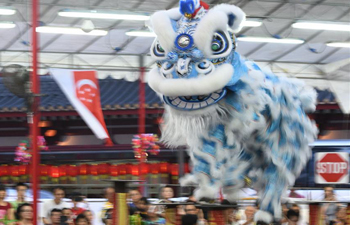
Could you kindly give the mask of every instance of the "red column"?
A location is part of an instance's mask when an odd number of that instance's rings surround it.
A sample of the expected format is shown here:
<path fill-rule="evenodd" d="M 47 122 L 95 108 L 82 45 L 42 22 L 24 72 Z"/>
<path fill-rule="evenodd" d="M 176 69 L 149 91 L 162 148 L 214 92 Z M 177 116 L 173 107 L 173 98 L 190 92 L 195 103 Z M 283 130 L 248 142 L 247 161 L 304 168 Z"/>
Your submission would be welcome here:
<path fill-rule="evenodd" d="M 36 225 L 38 224 L 38 203 L 39 177 L 39 169 L 38 169 L 40 162 L 40 154 L 37 143 L 37 137 L 39 133 L 38 123 L 40 119 L 40 115 L 38 109 L 39 101 L 39 97 L 34 97 L 34 100 L 32 108 L 32 114 L 27 116 L 29 121 L 30 128 L 30 132 L 32 141 L 31 146 L 32 144 L 32 176 L 33 204 L 33 217 L 34 219 L 33 224 Z M 38 38 L 36 28 L 38 26 L 39 16 L 39 0 L 32 0 L 32 71 L 31 76 L 32 88 L 32 92 L 34 95 L 39 94 L 40 90 L 40 82 L 37 74 L 38 70 Z"/>

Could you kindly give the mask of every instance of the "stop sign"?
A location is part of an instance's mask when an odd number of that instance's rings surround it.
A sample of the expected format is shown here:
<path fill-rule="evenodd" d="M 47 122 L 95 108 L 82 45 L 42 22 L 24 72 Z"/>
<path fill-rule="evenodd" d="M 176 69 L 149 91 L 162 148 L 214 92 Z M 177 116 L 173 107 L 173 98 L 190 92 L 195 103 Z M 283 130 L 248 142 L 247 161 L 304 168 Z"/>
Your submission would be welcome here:
<path fill-rule="evenodd" d="M 344 153 L 327 152 L 325 153 L 315 153 L 315 183 L 323 184 L 328 183 L 349 183 L 349 153 Z"/>

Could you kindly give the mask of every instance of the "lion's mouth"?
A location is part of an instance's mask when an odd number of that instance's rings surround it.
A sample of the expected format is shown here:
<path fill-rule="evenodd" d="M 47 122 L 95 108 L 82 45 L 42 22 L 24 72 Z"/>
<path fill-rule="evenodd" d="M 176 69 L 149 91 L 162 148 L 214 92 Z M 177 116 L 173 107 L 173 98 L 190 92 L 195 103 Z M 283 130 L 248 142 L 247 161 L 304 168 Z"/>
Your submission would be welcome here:
<path fill-rule="evenodd" d="M 165 102 L 172 107 L 177 109 L 184 110 L 194 110 L 204 108 L 214 104 L 221 100 L 226 94 L 226 89 L 222 89 L 220 90 L 215 92 L 208 95 L 192 96 L 187 96 L 171 97 L 165 96 L 163 97 Z"/>

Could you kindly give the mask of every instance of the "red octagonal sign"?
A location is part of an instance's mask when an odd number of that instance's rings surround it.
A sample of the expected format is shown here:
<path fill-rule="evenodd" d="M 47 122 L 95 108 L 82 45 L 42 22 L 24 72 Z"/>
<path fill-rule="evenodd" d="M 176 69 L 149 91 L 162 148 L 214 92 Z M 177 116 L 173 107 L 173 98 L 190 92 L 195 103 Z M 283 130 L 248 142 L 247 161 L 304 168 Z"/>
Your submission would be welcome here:
<path fill-rule="evenodd" d="M 349 153 L 339 153 L 329 152 L 327 153 L 316 153 L 315 166 L 315 183 L 349 183 Z"/>

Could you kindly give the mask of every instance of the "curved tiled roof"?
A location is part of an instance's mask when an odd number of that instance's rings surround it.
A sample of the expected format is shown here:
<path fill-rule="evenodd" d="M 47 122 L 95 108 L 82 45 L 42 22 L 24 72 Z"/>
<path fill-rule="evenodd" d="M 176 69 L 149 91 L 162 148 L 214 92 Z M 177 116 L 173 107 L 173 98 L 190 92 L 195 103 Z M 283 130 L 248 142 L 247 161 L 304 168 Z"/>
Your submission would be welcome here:
<path fill-rule="evenodd" d="M 100 92 L 101 98 L 101 105 L 104 110 L 121 109 L 135 109 L 139 107 L 138 100 L 139 82 L 129 82 L 123 79 L 114 79 L 110 77 L 103 79 L 99 79 Z M 72 106 L 57 84 L 51 76 L 40 76 L 40 87 L 42 96 L 40 102 L 40 111 L 61 111 L 74 110 Z M 26 110 L 23 99 L 16 96 L 7 90 L 2 82 L 2 78 L 0 76 L 0 111 L 10 112 L 19 111 L 24 111 Z M 162 108 L 162 102 L 155 92 L 147 85 L 145 85 L 146 101 L 146 108 Z"/>
<path fill-rule="evenodd" d="M 129 82 L 123 79 L 115 79 L 108 77 L 99 81 L 101 96 L 101 105 L 104 110 L 123 109 L 137 109 L 139 105 L 138 100 L 139 82 Z M 41 93 L 45 95 L 41 97 L 40 106 L 40 111 L 70 111 L 74 110 L 70 103 L 51 76 L 40 76 L 41 86 Z M 23 99 L 14 95 L 6 89 L 2 82 L 2 78 L 0 76 L 0 112 L 22 112 L 26 110 Z M 146 108 L 163 108 L 163 104 L 155 92 L 147 85 L 145 85 L 146 101 Z M 327 90 L 317 90 L 318 94 L 318 101 L 320 104 L 325 103 L 335 103 L 335 97 L 333 93 Z"/>

